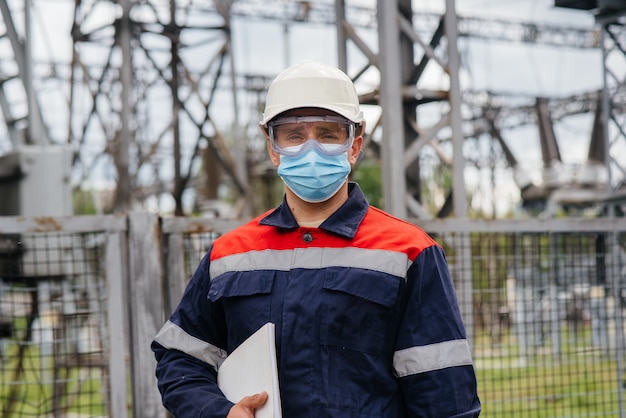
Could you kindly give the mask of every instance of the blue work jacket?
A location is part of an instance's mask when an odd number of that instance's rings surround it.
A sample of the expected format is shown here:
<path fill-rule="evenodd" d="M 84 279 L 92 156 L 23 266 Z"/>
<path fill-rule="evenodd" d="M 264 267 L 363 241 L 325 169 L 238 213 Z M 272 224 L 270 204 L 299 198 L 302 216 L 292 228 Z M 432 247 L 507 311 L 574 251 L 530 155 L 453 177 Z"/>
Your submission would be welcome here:
<path fill-rule="evenodd" d="M 474 368 L 447 263 L 441 247 L 419 228 L 368 205 L 359 187 L 351 182 L 348 200 L 317 228 L 299 227 L 285 201 L 275 209 L 216 239 L 193 276 L 178 306 L 151 344 L 157 360 L 156 374 L 164 405 L 177 417 L 225 417 L 233 404 L 224 397 L 216 383 L 216 376 L 225 357 L 255 331 L 268 322 L 275 323 L 279 379 L 283 418 L 477 417 L 480 411 Z"/>

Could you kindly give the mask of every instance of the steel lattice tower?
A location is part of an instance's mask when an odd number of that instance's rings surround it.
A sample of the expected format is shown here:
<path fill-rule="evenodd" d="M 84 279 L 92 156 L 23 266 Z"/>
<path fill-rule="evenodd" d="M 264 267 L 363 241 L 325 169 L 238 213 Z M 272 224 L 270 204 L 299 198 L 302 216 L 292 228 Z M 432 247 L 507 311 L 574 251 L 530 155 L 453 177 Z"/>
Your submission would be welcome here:
<path fill-rule="evenodd" d="M 614 57 L 624 50 L 623 17 L 604 15 L 593 30 L 457 17 L 454 1 L 441 0 L 441 13 L 416 13 L 410 0 L 379 1 L 375 8 L 356 6 L 345 0 L 322 2 L 241 0 L 237 1 L 181 0 L 81 0 L 73 3 L 72 58 L 68 65 L 39 63 L 32 59 L 27 24 L 21 29 L 14 22 L 29 21 L 38 0 L 29 0 L 22 7 L 20 2 L 0 2 L 4 25 L 2 41 L 13 53 L 2 59 L 0 102 L 6 129 L 0 151 L 36 144 L 69 145 L 73 156 L 73 176 L 80 183 L 101 166 L 116 183 L 115 208 L 120 211 L 170 192 L 180 215 L 184 191 L 193 187 L 199 164 L 203 166 L 208 199 L 216 199 L 217 184 L 229 183 L 238 216 L 246 216 L 241 207 L 256 212 L 262 207 L 254 178 L 267 176 L 262 139 L 255 135 L 259 109 L 242 109 L 242 96 L 253 94 L 261 102 L 272 74 L 239 74 L 232 55 L 233 19 L 272 20 L 288 25 L 325 24 L 337 27 L 337 62 L 361 87 L 362 102 L 382 108 L 380 120 L 369 120 L 368 146 L 383 168 L 383 191 L 386 209 L 402 217 L 467 216 L 467 199 L 462 172 L 470 160 L 461 151 L 463 142 L 487 134 L 502 147 L 501 156 L 515 170 L 515 156 L 508 152 L 501 132 L 514 125 L 561 119 L 573 114 L 598 112 L 600 91 L 563 98 L 545 98 L 541 106 L 488 92 L 461 91 L 458 80 L 461 67 L 458 57 L 457 39 L 468 37 L 581 48 L 604 48 L 607 79 L 605 93 L 606 153 L 596 147 L 592 157 L 611 167 L 611 190 L 602 196 L 596 193 L 590 199 L 618 199 L 623 193 L 624 174 L 623 149 L 623 78 Z M 444 203 L 434 214 L 423 203 L 420 157 L 430 147 L 454 176 Z M 50 128 L 56 118 L 45 100 L 42 105 L 42 88 L 53 83 L 62 84 L 67 106 L 61 128 Z M 424 82 L 426 71 L 436 71 L 442 83 L 434 88 Z M 377 33 L 373 44 L 361 35 L 365 29 Z M 549 190 L 539 194 L 544 200 Z"/>

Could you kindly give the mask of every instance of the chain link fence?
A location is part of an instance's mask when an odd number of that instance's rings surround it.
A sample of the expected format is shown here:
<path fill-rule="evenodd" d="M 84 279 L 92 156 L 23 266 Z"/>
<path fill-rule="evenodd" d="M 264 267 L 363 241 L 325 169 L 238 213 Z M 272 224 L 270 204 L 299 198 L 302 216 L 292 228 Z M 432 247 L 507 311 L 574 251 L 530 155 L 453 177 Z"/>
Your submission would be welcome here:
<path fill-rule="evenodd" d="M 177 302 L 189 278 L 215 238 L 239 224 L 201 219 L 161 219 L 154 215 L 140 214 L 127 217 L 74 217 L 49 221 L 0 218 L 0 417 L 165 417 L 154 379 L 154 362 L 149 347 L 150 341 Z M 472 345 L 484 417 L 625 417 L 624 396 L 626 381 L 624 373 L 624 314 L 626 307 L 626 222 L 619 218 L 598 220 L 506 221 L 500 222 L 416 221 L 444 247 L 456 285 L 458 299 Z"/>
<path fill-rule="evenodd" d="M 479 382 L 479 391 L 483 404 L 483 417 L 623 417 L 624 373 L 623 365 L 624 345 L 624 322 L 626 272 L 624 268 L 626 236 L 625 232 L 572 230 L 555 232 L 471 232 L 467 241 L 472 260 L 468 263 L 458 259 L 458 248 L 446 248 L 452 267 L 462 264 L 472 278 L 472 306 L 474 360 Z"/>

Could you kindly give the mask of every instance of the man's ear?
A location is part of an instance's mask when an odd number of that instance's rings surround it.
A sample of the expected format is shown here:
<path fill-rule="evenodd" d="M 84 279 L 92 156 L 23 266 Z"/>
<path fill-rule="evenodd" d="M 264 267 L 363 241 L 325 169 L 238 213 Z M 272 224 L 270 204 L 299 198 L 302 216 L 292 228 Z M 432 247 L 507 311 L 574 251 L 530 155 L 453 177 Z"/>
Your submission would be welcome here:
<path fill-rule="evenodd" d="M 349 157 L 349 162 L 352 167 L 358 160 L 362 151 L 363 137 L 361 136 L 356 136 L 354 140 L 352 145 L 351 150 Z"/>
<path fill-rule="evenodd" d="M 280 162 L 280 157 L 271 147 L 269 138 L 266 138 L 267 147 L 268 153 L 272 162 L 275 167 L 279 167 L 278 166 Z"/>

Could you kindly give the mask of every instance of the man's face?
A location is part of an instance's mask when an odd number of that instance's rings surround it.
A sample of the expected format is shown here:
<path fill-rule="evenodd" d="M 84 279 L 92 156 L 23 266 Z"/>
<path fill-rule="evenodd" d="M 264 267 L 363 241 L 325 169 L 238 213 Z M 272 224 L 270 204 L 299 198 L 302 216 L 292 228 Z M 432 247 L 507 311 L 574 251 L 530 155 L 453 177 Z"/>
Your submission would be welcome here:
<path fill-rule="evenodd" d="M 268 124 L 272 127 L 264 132 L 268 142 L 268 151 L 272 162 L 276 168 L 280 162 L 280 155 L 297 155 L 299 148 L 307 146 L 306 141 L 312 139 L 316 142 L 312 144 L 329 153 L 346 153 L 350 165 L 354 166 L 361 150 L 363 140 L 360 128 L 356 134 L 354 124 L 332 111 L 316 108 L 301 108 L 284 112 Z"/>

